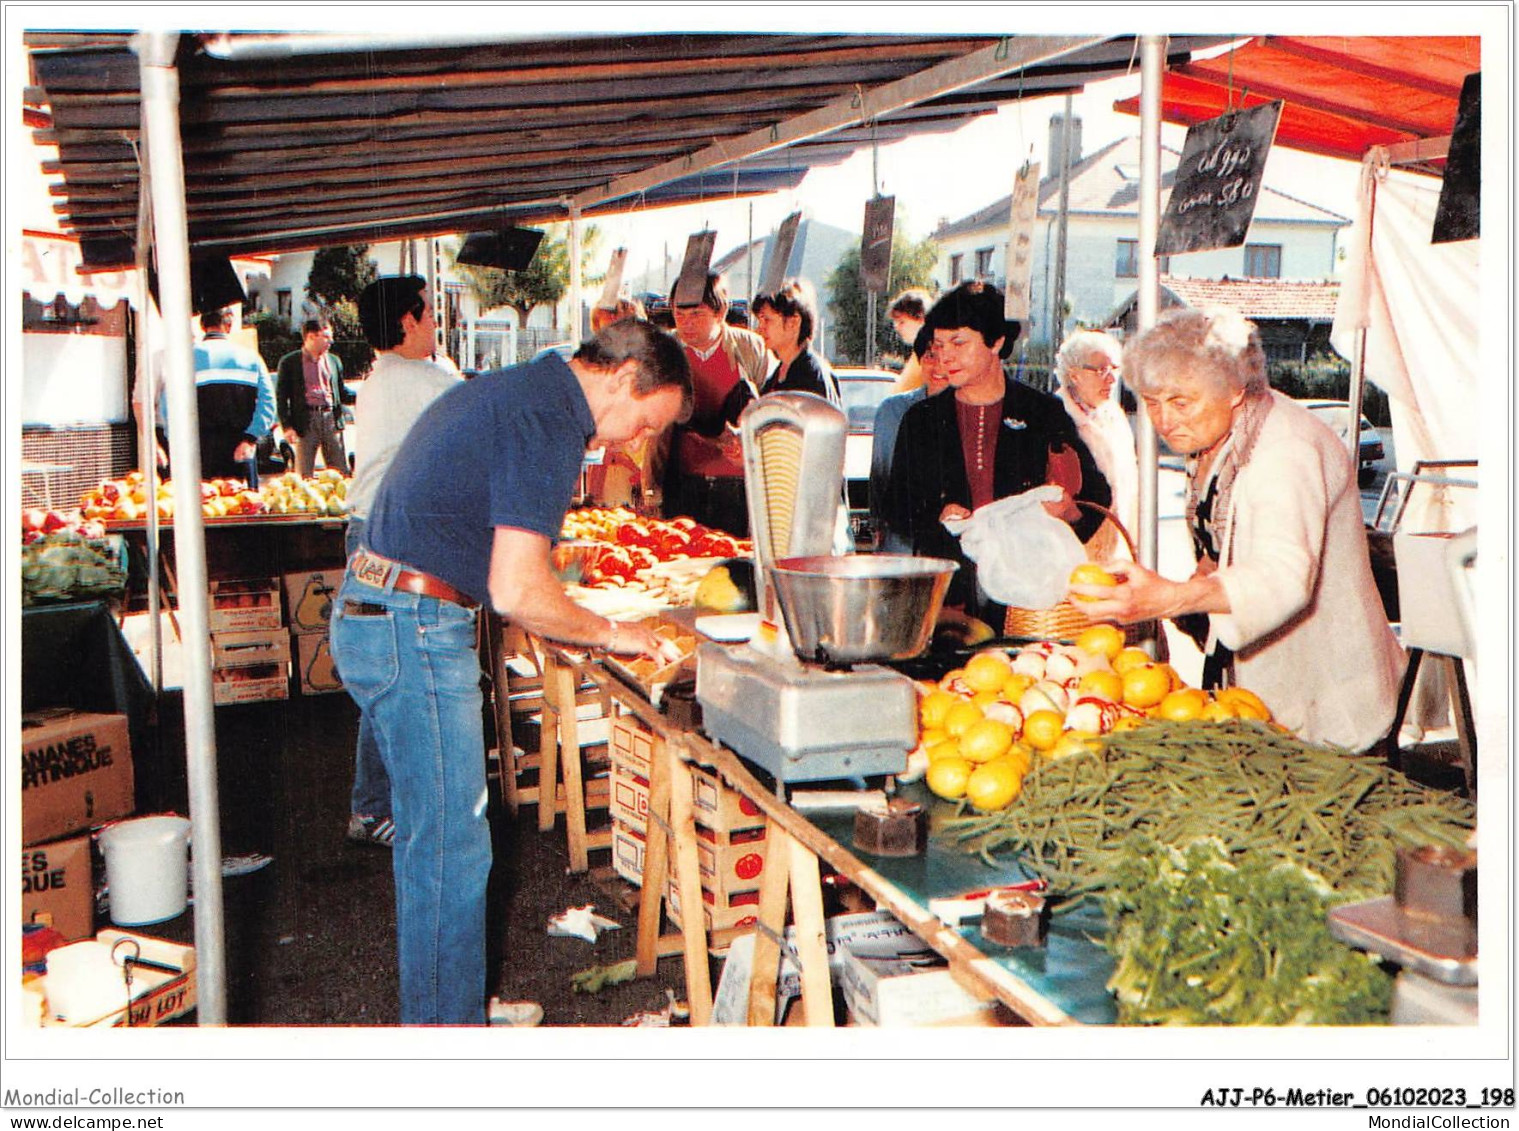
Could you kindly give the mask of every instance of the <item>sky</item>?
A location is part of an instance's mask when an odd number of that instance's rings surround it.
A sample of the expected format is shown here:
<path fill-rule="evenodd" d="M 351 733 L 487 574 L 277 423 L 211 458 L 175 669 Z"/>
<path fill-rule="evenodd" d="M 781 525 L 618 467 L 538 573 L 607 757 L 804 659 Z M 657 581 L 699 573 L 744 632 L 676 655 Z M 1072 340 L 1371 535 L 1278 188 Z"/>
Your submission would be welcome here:
<path fill-rule="evenodd" d="M 1053 170 L 1047 151 L 1050 118 L 1064 113 L 1064 96 L 1047 96 L 1004 107 L 949 133 L 912 138 L 856 154 L 839 165 L 815 169 L 793 190 L 752 198 L 752 232 L 756 240 L 772 232 L 788 214 L 801 209 L 805 217 L 855 232 L 861 231 L 865 203 L 873 194 L 873 177 L 881 194 L 896 196 L 896 228 L 912 241 L 928 236 L 941 219 L 957 220 L 1011 193 L 1015 173 L 1026 158 L 1041 162 L 1041 176 Z M 750 234 L 751 197 L 647 211 L 628 217 L 597 217 L 593 221 L 604 234 L 593 262 L 598 271 L 616 246 L 628 247 L 627 276 L 633 277 L 671 257 L 671 272 L 678 271 L 688 235 L 709 226 L 718 230 L 714 259 L 745 243 Z M 1352 219 L 1360 164 L 1276 148 L 1268 158 L 1264 184 Z M 1090 153 L 1115 140 L 1139 135 L 1139 117 L 1113 111 L 1113 103 L 1139 94 L 1140 79 L 1134 75 L 1092 84 L 1072 99 L 1072 113 L 1081 120 L 1083 154 Z M 1180 153 L 1187 133 L 1183 126 L 1162 126 L 1162 143 Z"/>

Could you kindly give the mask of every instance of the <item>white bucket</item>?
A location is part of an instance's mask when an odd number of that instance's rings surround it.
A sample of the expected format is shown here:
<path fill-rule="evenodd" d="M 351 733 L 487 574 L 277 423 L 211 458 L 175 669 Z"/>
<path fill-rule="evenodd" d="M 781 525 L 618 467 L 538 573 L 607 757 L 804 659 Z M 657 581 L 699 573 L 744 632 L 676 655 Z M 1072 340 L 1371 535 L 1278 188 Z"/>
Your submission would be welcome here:
<path fill-rule="evenodd" d="M 168 815 L 125 820 L 109 826 L 100 835 L 99 841 L 105 861 L 112 921 L 117 925 L 128 926 L 157 923 L 177 917 L 186 910 L 188 890 L 188 842 L 191 823 L 185 818 Z"/>

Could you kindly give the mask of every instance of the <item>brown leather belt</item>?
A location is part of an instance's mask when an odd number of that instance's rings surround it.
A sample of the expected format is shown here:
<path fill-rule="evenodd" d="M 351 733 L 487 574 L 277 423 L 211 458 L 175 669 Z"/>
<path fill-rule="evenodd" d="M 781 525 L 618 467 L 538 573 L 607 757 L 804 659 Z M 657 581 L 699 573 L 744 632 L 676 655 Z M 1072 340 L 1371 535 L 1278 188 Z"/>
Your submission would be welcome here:
<path fill-rule="evenodd" d="M 386 559 L 361 548 L 350 558 L 349 569 L 357 581 L 381 590 L 394 590 L 431 597 L 450 602 L 468 609 L 476 609 L 479 603 L 441 579 L 423 572 L 409 569 L 400 563 Z"/>

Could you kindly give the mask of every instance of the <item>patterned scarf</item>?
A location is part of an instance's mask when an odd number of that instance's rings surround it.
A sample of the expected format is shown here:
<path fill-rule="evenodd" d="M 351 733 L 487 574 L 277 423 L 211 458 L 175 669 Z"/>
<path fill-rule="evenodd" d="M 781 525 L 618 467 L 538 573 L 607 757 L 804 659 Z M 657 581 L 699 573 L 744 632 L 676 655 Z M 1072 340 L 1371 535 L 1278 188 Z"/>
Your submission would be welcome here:
<path fill-rule="evenodd" d="M 1189 531 L 1196 526 L 1199 500 L 1207 495 L 1210 482 L 1215 484 L 1213 503 L 1203 521 L 1210 543 L 1221 556 L 1224 551 L 1224 538 L 1231 518 L 1233 488 L 1239 473 L 1248 463 L 1262 427 L 1275 403 L 1269 391 L 1246 397 L 1235 411 L 1228 436 L 1206 477 L 1200 482 L 1197 473 L 1199 461 L 1195 455 L 1187 460 L 1186 520 Z"/>

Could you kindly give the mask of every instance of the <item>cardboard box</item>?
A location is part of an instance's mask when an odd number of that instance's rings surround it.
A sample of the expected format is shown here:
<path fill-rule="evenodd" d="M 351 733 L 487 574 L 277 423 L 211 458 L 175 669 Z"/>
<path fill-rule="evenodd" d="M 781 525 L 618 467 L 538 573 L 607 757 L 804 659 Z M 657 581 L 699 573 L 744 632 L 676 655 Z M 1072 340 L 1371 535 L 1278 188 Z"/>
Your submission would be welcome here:
<path fill-rule="evenodd" d="M 126 716 L 55 710 L 22 717 L 21 800 L 21 843 L 28 845 L 55 840 L 87 828 L 132 814 L 134 805 L 133 764 Z"/>
<path fill-rule="evenodd" d="M 288 573 L 284 575 L 283 581 L 290 631 L 294 634 L 327 634 L 332 608 L 346 570 L 335 569 Z"/>
<path fill-rule="evenodd" d="M 212 670 L 213 702 L 218 705 L 270 700 L 280 700 L 289 698 L 289 681 L 288 664 L 264 664 L 266 665 Z"/>
<path fill-rule="evenodd" d="M 647 842 L 643 828 L 635 828 L 614 816 L 612 825 L 611 848 L 613 866 L 618 875 L 636 886 L 641 886 L 645 866 Z"/>
<path fill-rule="evenodd" d="M 305 695 L 329 693 L 342 690 L 343 685 L 334 665 L 331 652 L 329 636 L 325 632 L 318 634 L 299 634 L 292 637 L 295 647 L 296 670 L 299 693 Z"/>
<path fill-rule="evenodd" d="M 839 986 L 845 953 L 894 956 L 922 945 L 912 931 L 886 912 L 872 911 L 833 916 L 825 920 L 825 938 L 830 979 L 834 986 Z M 734 939 L 722 969 L 713 1005 L 712 1023 L 718 1025 L 746 1025 L 750 980 L 753 962 L 753 932 Z M 786 1011 L 786 1003 L 801 994 L 801 971 L 791 956 L 795 954 L 796 928 L 788 925 L 784 933 L 786 945 L 782 950 L 777 983 L 777 1025 Z"/>
<path fill-rule="evenodd" d="M 863 955 L 846 950 L 841 971 L 841 982 L 845 1000 L 853 1017 L 862 1026 L 891 1027 L 950 1026 L 995 1026 L 1001 1024 L 1001 1013 L 995 1000 L 983 1002 L 963 988 L 955 979 L 942 958 L 932 952 L 906 953 L 893 956 Z"/>
<path fill-rule="evenodd" d="M 757 921 L 759 890 L 718 894 L 703 887 L 703 918 L 707 931 L 752 925 Z M 678 929 L 682 923 L 680 899 L 672 876 L 666 880 L 666 907 L 672 922 Z"/>
<path fill-rule="evenodd" d="M 208 614 L 208 626 L 211 632 L 280 628 L 283 624 L 279 584 L 274 578 L 211 581 L 208 586 L 210 602 Z"/>
<path fill-rule="evenodd" d="M 85 836 L 23 848 L 21 860 L 21 901 L 23 922 L 31 923 L 43 917 L 68 941 L 89 937 L 94 931 L 94 909 L 91 837 Z"/>
<path fill-rule="evenodd" d="M 290 637 L 282 628 L 228 631 L 211 632 L 213 667 L 218 669 L 282 663 L 288 663 L 291 657 Z"/>
<path fill-rule="evenodd" d="M 716 774 L 692 766 L 693 805 L 697 822 L 720 833 L 763 826 L 765 822 L 765 815 L 750 799 L 728 786 Z"/>
<path fill-rule="evenodd" d="M 609 740 L 611 756 L 614 763 L 625 767 L 633 773 L 647 781 L 649 777 L 653 758 L 657 750 L 662 747 L 662 740 L 631 715 L 616 715 L 611 720 Z"/>
<path fill-rule="evenodd" d="M 609 807 L 613 818 L 628 826 L 642 831 L 647 825 L 650 795 L 650 783 L 624 766 L 614 761 L 610 781 Z"/>
<path fill-rule="evenodd" d="M 752 829 L 723 833 L 698 825 L 696 829 L 698 862 L 702 886 L 721 894 L 754 888 L 761 882 L 760 878 L 765 866 L 767 844 L 765 828 Z"/>

